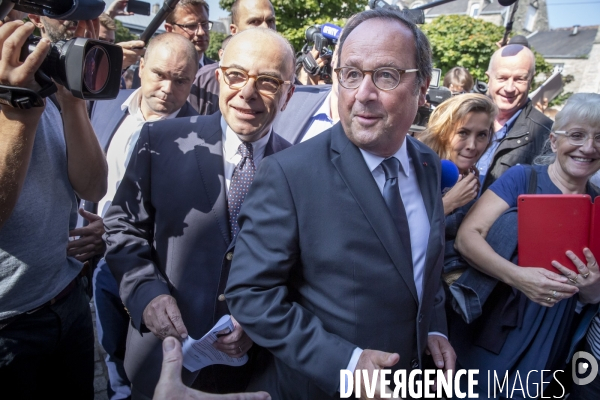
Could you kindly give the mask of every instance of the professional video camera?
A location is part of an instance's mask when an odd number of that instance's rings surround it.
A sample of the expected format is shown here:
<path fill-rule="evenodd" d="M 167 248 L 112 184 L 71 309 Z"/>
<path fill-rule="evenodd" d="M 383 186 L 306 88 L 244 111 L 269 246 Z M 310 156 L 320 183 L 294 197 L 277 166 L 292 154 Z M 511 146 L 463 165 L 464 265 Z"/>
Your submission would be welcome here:
<path fill-rule="evenodd" d="M 315 59 L 310 52 L 314 47 L 319 53 L 319 58 L 324 59 L 331 59 L 333 53 L 333 49 L 343 29 L 331 23 L 327 23 L 322 25 L 314 25 L 307 28 L 305 35 L 307 41 L 300 52 L 298 53 L 296 62 L 297 68 L 301 65 L 308 74 L 313 75 L 319 75 L 320 79 L 329 84 L 332 84 L 331 71 L 332 69 L 330 63 L 319 67 Z"/>
<path fill-rule="evenodd" d="M 35 74 L 35 78 L 42 89 L 38 92 L 29 89 L 0 85 L 0 103 L 23 109 L 43 106 L 43 98 L 49 96 L 57 90 L 54 81 L 66 87 L 75 97 L 92 100 L 113 99 L 118 95 L 120 83 L 122 60 L 122 49 L 118 46 L 103 42 L 86 38 L 73 38 L 52 43 L 51 48 L 41 66 Z M 97 18 L 104 11 L 105 2 L 100 0 L 0 0 L 0 19 L 4 18 L 12 9 L 56 19 L 77 21 Z M 20 59 L 24 60 L 35 48 L 41 38 L 31 35 L 21 49 Z"/>

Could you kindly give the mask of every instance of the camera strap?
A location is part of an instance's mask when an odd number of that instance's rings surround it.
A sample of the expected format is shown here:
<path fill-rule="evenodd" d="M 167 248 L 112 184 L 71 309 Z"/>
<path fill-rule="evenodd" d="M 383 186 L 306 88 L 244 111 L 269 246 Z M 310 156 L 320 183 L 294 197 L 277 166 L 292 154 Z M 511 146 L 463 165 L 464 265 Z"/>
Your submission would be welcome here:
<path fill-rule="evenodd" d="M 45 105 L 43 98 L 47 97 L 56 92 L 58 87 L 51 81 L 50 84 L 46 84 L 41 90 L 37 92 L 26 88 L 0 85 L 0 104 L 22 109 L 29 109 L 33 107 L 42 107 Z"/>

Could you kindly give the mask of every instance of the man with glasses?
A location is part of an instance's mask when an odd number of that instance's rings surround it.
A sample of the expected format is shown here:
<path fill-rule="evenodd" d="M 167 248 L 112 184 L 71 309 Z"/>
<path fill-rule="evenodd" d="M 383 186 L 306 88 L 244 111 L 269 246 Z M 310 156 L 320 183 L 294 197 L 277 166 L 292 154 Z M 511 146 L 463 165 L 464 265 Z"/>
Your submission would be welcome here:
<path fill-rule="evenodd" d="M 223 295 L 238 229 L 237 216 L 257 167 L 270 155 L 291 145 L 273 131 L 271 127 L 275 115 L 285 107 L 294 90 L 294 55 L 288 42 L 275 32 L 261 27 L 240 33 L 233 37 L 224 52 L 222 66 L 217 72 L 220 85 L 220 112 L 207 116 L 173 119 L 144 125 L 121 184 L 105 217 L 107 251 L 106 260 L 120 285 L 121 298 L 131 317 L 132 328 L 129 334 L 125 358 L 125 369 L 132 383 L 132 398 L 150 398 L 159 377 L 162 355 L 161 342 L 166 336 L 201 338 L 221 316 L 229 313 Z M 183 371 L 183 382 L 190 385 L 198 375 L 194 387 L 209 392 L 230 392 L 244 390 L 249 366 L 235 368 L 217 365 L 205 368 L 198 372 Z M 233 357 L 241 357 L 251 348 L 252 342 L 235 321 L 235 330 L 219 339 L 217 348 Z"/>
<path fill-rule="evenodd" d="M 236 0 L 231 7 L 232 22 L 230 29 L 232 35 L 250 28 L 261 27 L 276 30 L 274 8 L 269 0 Z M 195 83 L 192 87 L 188 100 L 200 115 L 209 115 L 213 114 L 219 110 L 219 82 L 216 76 L 216 71 L 219 66 L 216 63 L 200 69 L 198 72 Z"/>
<path fill-rule="evenodd" d="M 274 355 L 263 370 L 257 370 L 248 390 L 267 390 L 274 398 L 315 400 L 339 398 L 338 390 L 347 388 L 340 380 L 340 370 L 368 370 L 371 378 L 375 369 L 389 368 L 409 370 L 434 366 L 454 370 L 455 354 L 444 335 L 447 331 L 441 282 L 444 234 L 444 215 L 440 192 L 440 160 L 430 149 L 407 134 L 419 106 L 423 104 L 431 76 L 431 53 L 429 43 L 423 33 L 397 11 L 377 9 L 359 13 L 348 21 L 341 36 L 337 66 L 339 123 L 314 138 L 264 160 L 246 200 L 238 221 L 241 227 L 225 295 L 232 314 L 255 342 Z M 432 354 L 435 364 L 427 365 L 426 351 Z"/>
<path fill-rule="evenodd" d="M 529 48 L 519 44 L 510 44 L 494 52 L 486 74 L 489 78 L 488 89 L 488 95 L 496 105 L 499 111 L 494 123 L 495 132 L 492 143 L 477 163 L 483 193 L 496 179 L 512 166 L 519 164 L 531 164 L 536 156 L 540 154 L 544 144 L 549 137 L 552 121 L 535 108 L 528 96 L 535 73 L 535 56 Z"/>
<path fill-rule="evenodd" d="M 212 23 L 209 19 L 209 5 L 203 0 L 181 0 L 176 6 L 173 12 L 168 15 L 165 22 L 165 31 L 172 32 L 183 36 L 190 40 L 194 45 L 199 55 L 199 68 L 215 62 L 208 58 L 204 53 L 208 48 L 210 40 L 210 30 L 212 27 Z"/>

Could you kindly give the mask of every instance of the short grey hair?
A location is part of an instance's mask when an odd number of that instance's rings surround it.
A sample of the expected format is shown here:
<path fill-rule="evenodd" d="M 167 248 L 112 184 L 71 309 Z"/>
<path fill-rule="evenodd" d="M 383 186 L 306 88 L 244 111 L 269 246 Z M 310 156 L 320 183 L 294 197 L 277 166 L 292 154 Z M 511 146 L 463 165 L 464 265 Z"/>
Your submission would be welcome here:
<path fill-rule="evenodd" d="M 157 48 L 165 47 L 173 50 L 177 48 L 185 52 L 191 62 L 197 67 L 199 63 L 199 55 L 191 41 L 181 35 L 166 32 L 158 35 L 152 38 L 148 45 L 143 58 L 147 61 L 152 58 L 153 54 Z"/>
<path fill-rule="evenodd" d="M 432 55 L 430 43 L 424 33 L 412 22 L 406 19 L 399 11 L 386 9 L 374 9 L 361 12 L 351 17 L 345 26 L 339 41 L 339 53 L 337 67 L 341 67 L 341 57 L 343 50 L 343 46 L 347 38 L 354 29 L 364 22 L 371 19 L 380 19 L 399 23 L 410 30 L 415 40 L 415 62 L 418 72 L 416 73 L 418 86 L 424 84 L 430 80 L 432 75 Z"/>
<path fill-rule="evenodd" d="M 566 130 L 573 122 L 583 122 L 592 126 L 600 126 L 600 94 L 594 93 L 576 93 L 571 96 L 561 111 L 556 114 L 555 121 L 551 131 L 559 131 Z M 542 154 L 534 159 L 534 163 L 540 165 L 548 165 L 554 162 L 556 158 L 556 154 L 551 151 L 550 140 L 548 139 L 544 145 Z"/>

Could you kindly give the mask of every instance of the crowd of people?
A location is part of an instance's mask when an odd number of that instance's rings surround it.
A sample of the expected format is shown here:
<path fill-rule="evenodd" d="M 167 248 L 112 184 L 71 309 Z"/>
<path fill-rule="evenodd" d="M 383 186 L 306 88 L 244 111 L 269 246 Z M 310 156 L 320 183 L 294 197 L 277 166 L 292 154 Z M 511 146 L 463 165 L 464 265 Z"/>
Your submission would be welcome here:
<path fill-rule="evenodd" d="M 518 264 L 517 197 L 522 194 L 600 194 L 594 182 L 600 169 L 600 93 L 574 94 L 552 122 L 527 98 L 535 76 L 535 56 L 526 43 L 510 43 L 494 52 L 487 70 L 488 94 L 471 93 L 475 83 L 468 70 L 457 65 L 442 80 L 453 96 L 435 107 L 423 132 L 412 128 L 418 108 L 425 105 L 432 74 L 432 54 L 427 36 L 395 10 L 371 9 L 349 17 L 331 59 L 333 84 L 316 86 L 304 70 L 299 80 L 293 46 L 276 31 L 275 7 L 267 0 L 236 0 L 232 7 L 231 35 L 223 42 L 218 61 L 206 57 L 212 23 L 205 0 L 181 0 L 165 22 L 166 33 L 155 36 L 147 46 L 139 40 L 117 43 L 123 50 L 123 86 L 115 99 L 87 102 L 62 87 L 40 107 L 21 109 L 2 103 L 0 111 L 0 384 L 10 398 L 94 398 L 94 336 L 89 304 L 95 306 L 98 340 L 106 352 L 109 399 L 336 399 L 347 383 L 340 378 L 340 370 L 479 369 L 476 391 L 480 399 L 489 397 L 490 370 L 512 382 L 532 370 L 545 371 L 542 382 L 567 367 L 575 351 L 584 350 L 600 361 L 600 269 L 590 248 L 567 251 L 572 266 L 554 262 L 547 268 L 523 267 Z M 0 26 L 0 84 L 39 90 L 35 75 L 53 41 L 86 36 L 115 43 L 115 16 L 127 16 L 127 0 L 115 0 L 96 21 L 64 21 L 30 14 L 26 23 L 14 12 Z M 214 347 L 232 358 L 249 357 L 240 368 L 216 364 L 192 372 L 182 366 L 181 341 L 200 338 L 228 313 L 234 329 L 220 333 Z M 567 373 L 557 381 L 571 399 L 599 399 L 600 378 L 585 386 L 572 384 Z M 449 190 L 441 192 L 442 159 L 455 164 L 459 177 Z M 36 27 L 43 39 L 23 62 L 17 52 Z M 528 381 L 512 398 L 540 398 L 539 382 Z"/>

